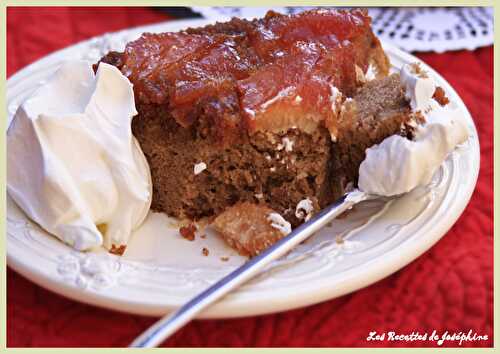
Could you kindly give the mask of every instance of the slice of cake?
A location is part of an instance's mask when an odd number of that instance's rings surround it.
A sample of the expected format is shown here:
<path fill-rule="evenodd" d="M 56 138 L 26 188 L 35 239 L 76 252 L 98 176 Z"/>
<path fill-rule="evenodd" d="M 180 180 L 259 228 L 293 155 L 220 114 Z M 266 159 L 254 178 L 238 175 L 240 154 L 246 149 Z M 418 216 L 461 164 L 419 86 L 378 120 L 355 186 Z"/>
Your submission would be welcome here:
<path fill-rule="evenodd" d="M 263 18 L 250 21 L 240 19 L 176 33 L 144 34 L 137 40 L 128 44 L 123 53 L 111 52 L 100 60 L 118 67 L 133 83 L 138 114 L 133 121 L 133 130 L 149 163 L 153 182 L 153 196 L 152 209 L 172 216 L 194 220 L 218 215 L 237 203 L 237 210 L 227 215 L 253 214 L 251 205 L 255 204 L 279 214 L 294 227 L 305 221 L 313 213 L 337 199 L 352 185 L 356 185 L 358 170 L 366 148 L 393 134 L 409 135 L 411 115 L 398 75 L 388 76 L 389 62 L 378 40 L 371 31 L 369 18 L 363 10 L 341 11 L 329 9 L 310 11 L 288 16 L 270 12 Z M 254 254 L 258 247 L 248 246 L 248 241 L 235 243 L 233 231 L 225 238 L 233 246 L 247 254 Z M 223 218 L 216 223 L 221 231 L 226 223 L 232 230 L 239 230 L 243 224 Z M 367 82 L 365 73 L 375 73 L 374 80 Z"/>

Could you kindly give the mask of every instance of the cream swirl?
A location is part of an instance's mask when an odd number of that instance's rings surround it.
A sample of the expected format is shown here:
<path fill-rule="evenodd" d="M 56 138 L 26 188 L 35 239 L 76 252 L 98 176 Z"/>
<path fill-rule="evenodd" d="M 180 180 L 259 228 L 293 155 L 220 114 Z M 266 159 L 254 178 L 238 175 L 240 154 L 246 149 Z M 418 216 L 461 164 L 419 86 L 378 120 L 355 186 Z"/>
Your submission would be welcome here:
<path fill-rule="evenodd" d="M 140 225 L 146 216 L 151 202 L 151 179 L 148 164 L 131 130 L 132 117 L 136 114 L 132 84 L 114 66 L 101 63 L 95 76 L 90 64 L 83 61 L 65 62 L 48 82 L 40 88 L 18 108 L 7 134 L 8 193 L 27 214 L 42 227 L 78 250 L 87 250 L 103 245 L 109 249 L 126 245 L 132 231 Z"/>
<path fill-rule="evenodd" d="M 391 136 L 383 140 L 381 144 L 376 145 L 366 150 L 366 157 L 359 168 L 359 188 L 367 193 L 385 196 L 397 195 L 408 192 L 417 187 L 428 184 L 436 171 L 449 154 L 457 145 L 466 141 L 469 135 L 462 112 L 454 101 L 444 106 L 440 105 L 433 97 L 436 87 L 434 80 L 415 64 L 403 66 L 400 74 L 402 83 L 405 88 L 407 98 L 414 113 L 418 111 L 424 116 L 426 122 L 422 125 L 417 125 L 414 139 L 410 140 L 398 135 Z"/>

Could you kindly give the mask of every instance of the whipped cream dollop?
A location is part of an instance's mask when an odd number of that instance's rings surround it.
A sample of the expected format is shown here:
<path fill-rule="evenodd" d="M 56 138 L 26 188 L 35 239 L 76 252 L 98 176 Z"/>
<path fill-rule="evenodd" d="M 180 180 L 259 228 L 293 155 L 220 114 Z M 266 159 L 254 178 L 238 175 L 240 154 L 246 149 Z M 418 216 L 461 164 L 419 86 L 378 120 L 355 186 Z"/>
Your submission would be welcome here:
<path fill-rule="evenodd" d="M 114 67 L 104 63 L 100 64 L 96 75 L 86 61 L 71 61 L 63 64 L 48 82 L 35 91 L 18 109 L 7 133 L 8 193 L 25 212 L 42 227 L 78 250 L 88 250 L 102 245 L 111 250 L 125 246 L 132 231 L 140 225 L 146 216 L 151 203 L 152 185 L 148 164 L 131 130 L 131 121 L 136 112 L 132 84 Z"/>
<path fill-rule="evenodd" d="M 425 118 L 425 124 L 415 126 L 415 135 L 412 141 L 396 134 L 387 138 L 380 143 L 366 150 L 366 157 L 360 166 L 358 186 L 363 192 L 384 196 L 392 196 L 408 192 L 419 186 L 427 185 L 438 168 L 448 155 L 458 145 L 466 141 L 469 135 L 462 112 L 454 101 L 442 106 L 433 98 L 436 87 L 435 81 L 423 70 L 417 64 L 407 64 L 402 67 L 400 73 L 401 81 L 406 91 L 406 96 L 413 111 L 418 112 Z"/>

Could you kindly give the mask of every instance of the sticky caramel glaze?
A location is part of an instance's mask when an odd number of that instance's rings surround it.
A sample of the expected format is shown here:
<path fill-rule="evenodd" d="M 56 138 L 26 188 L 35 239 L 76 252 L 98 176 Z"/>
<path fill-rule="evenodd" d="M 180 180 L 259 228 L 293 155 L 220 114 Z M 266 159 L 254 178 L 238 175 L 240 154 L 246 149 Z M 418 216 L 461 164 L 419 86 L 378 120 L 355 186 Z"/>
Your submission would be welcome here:
<path fill-rule="evenodd" d="M 365 72 L 370 62 L 374 63 L 382 74 L 387 74 L 388 63 L 379 42 L 370 30 L 370 19 L 364 10 L 343 11 L 321 9 L 288 16 L 270 12 L 263 18 L 250 21 L 240 19 L 176 33 L 144 34 L 137 40 L 129 43 L 123 54 L 112 53 L 101 60 L 117 65 L 133 84 L 139 111 L 153 105 L 168 106 L 169 115 L 185 128 L 195 126 L 210 127 L 210 133 L 218 141 L 235 140 L 241 132 L 252 134 L 258 131 L 281 132 L 294 126 L 307 132 L 313 131 L 326 120 L 333 120 L 330 98 L 334 86 L 347 95 L 351 95 L 358 85 L 355 69 L 356 65 Z"/>

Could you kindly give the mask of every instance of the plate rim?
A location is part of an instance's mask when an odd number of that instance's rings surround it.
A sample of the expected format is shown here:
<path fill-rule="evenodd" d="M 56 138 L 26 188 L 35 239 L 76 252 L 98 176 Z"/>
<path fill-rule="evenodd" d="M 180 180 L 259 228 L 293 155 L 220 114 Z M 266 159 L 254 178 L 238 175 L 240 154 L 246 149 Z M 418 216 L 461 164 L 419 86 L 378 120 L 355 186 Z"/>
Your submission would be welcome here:
<path fill-rule="evenodd" d="M 384 50 L 409 62 L 418 61 L 438 79 L 446 85 L 446 90 L 451 92 L 458 99 L 458 103 L 465 114 L 473 130 L 472 134 L 476 144 L 474 157 L 475 167 L 471 172 L 471 183 L 464 192 L 460 203 L 453 203 L 447 211 L 447 217 L 437 224 L 416 243 L 403 241 L 401 244 L 385 253 L 383 258 L 376 258 L 365 262 L 367 270 L 363 275 L 353 278 L 348 278 L 349 272 L 343 275 L 346 279 L 339 278 L 334 284 L 324 283 L 320 286 L 313 287 L 309 284 L 296 292 L 293 301 L 279 301 L 278 297 L 265 301 L 258 299 L 253 301 L 246 298 L 239 298 L 231 294 L 201 313 L 197 318 L 226 318 L 252 316 L 285 311 L 310 305 L 329 300 L 359 290 L 380 280 L 396 272 L 417 258 L 439 241 L 456 222 L 467 206 L 476 187 L 480 163 L 480 150 L 478 133 L 472 117 L 461 98 L 455 90 L 441 75 L 420 59 L 386 42 L 382 42 Z M 46 275 L 38 269 L 10 254 L 7 241 L 6 255 L 8 266 L 31 281 L 44 288 L 71 299 L 92 305 L 122 312 L 143 315 L 161 315 L 176 307 L 163 304 L 154 304 L 118 299 L 103 293 L 86 291 L 75 286 Z M 79 46 L 86 46 L 93 40 L 101 38 L 105 35 L 117 36 L 134 31 L 153 31 L 157 28 L 198 26 L 213 23 L 213 21 L 202 19 L 168 21 L 149 25 L 132 27 L 115 32 L 107 32 L 56 51 L 19 70 L 7 80 L 7 88 L 21 80 L 38 67 L 43 67 L 44 63 L 63 55 L 65 51 L 72 50 Z M 11 124 L 8 120 L 7 127 Z"/>

